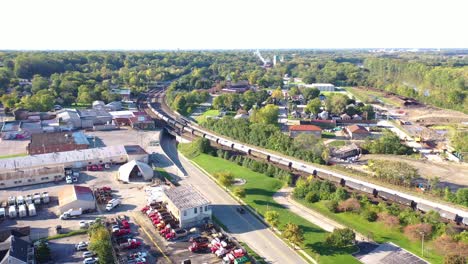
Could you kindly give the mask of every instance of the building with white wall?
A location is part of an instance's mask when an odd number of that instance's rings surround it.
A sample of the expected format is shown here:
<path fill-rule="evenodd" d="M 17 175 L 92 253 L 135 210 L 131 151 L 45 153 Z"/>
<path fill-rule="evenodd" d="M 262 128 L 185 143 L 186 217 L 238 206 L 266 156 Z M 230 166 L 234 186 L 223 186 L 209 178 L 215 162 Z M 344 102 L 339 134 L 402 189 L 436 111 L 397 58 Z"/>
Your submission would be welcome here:
<path fill-rule="evenodd" d="M 163 200 L 167 205 L 168 210 L 179 220 L 180 226 L 182 228 L 193 227 L 207 222 L 211 220 L 212 212 L 210 205 L 211 203 L 198 191 L 191 185 L 184 185 L 172 189 L 164 190 Z"/>

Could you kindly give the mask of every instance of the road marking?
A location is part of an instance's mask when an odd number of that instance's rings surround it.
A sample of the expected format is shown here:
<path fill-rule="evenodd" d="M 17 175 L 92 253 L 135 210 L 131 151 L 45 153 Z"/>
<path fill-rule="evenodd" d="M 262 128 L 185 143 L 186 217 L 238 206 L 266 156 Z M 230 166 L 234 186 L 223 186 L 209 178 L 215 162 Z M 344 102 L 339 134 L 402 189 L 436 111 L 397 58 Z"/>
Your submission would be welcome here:
<path fill-rule="evenodd" d="M 134 217 L 135 221 L 149 238 L 158 249 L 165 258 L 170 263 L 172 264 L 173 263 L 168 257 L 162 250 L 154 240 L 152 237 L 143 226 L 144 225 L 139 224 L 137 218 L 138 217 Z"/>

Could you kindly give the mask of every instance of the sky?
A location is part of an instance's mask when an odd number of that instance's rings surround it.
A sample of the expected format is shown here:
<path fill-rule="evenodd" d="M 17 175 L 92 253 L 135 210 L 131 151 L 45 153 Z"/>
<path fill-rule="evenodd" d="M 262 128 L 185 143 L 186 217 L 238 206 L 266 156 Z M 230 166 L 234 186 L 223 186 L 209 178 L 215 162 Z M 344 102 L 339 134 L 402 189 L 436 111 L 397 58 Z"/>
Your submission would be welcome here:
<path fill-rule="evenodd" d="M 19 50 L 130 50 L 187 49 L 258 49 L 323 48 L 331 49 L 350 48 L 468 48 L 468 0 L 462 0 L 320 0 L 289 0 L 285 1 L 265 0 L 118 0 L 0 0 L 0 50 L 10 49 Z"/>

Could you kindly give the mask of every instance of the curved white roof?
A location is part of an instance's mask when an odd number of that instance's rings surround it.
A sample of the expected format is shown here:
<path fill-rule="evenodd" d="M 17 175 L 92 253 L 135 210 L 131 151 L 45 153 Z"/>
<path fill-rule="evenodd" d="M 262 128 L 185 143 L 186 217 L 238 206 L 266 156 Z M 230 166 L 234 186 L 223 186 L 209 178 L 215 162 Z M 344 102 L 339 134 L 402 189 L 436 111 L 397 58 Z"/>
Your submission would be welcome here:
<path fill-rule="evenodd" d="M 122 181 L 126 182 L 130 182 L 130 174 L 135 167 L 136 165 L 142 176 L 145 180 L 149 180 L 153 178 L 153 169 L 147 164 L 139 161 L 133 160 L 121 166 L 118 171 L 119 179 Z"/>

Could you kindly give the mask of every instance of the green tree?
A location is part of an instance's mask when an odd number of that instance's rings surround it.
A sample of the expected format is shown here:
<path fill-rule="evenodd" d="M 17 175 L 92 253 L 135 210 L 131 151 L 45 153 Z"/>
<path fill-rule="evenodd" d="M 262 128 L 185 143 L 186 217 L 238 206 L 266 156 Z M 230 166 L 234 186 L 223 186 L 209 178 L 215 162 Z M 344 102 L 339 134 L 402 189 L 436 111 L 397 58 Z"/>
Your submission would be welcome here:
<path fill-rule="evenodd" d="M 468 188 L 459 188 L 456 193 L 456 202 L 459 204 L 466 206 L 468 206 Z"/>
<path fill-rule="evenodd" d="M 266 211 L 265 214 L 265 220 L 270 226 L 274 227 L 278 227 L 279 221 L 279 213 L 275 211 Z"/>
<path fill-rule="evenodd" d="M 334 247 L 341 248 L 353 245 L 355 241 L 355 235 L 354 231 L 348 228 L 343 228 L 345 229 L 334 229 L 333 232 L 328 235 L 325 241 L 326 244 Z"/>
<path fill-rule="evenodd" d="M 51 258 L 51 254 L 50 249 L 44 240 L 41 240 L 35 251 L 36 255 L 36 259 L 38 262 L 39 263 L 44 263 L 48 262 Z"/>
<path fill-rule="evenodd" d="M 239 187 L 235 187 L 237 188 L 234 188 L 233 192 L 236 197 L 243 198 L 247 195 L 246 194 L 245 188 Z"/>
<path fill-rule="evenodd" d="M 278 87 L 278 88 L 273 91 L 271 95 L 272 98 L 278 99 L 282 99 L 284 98 L 283 93 L 281 89 L 281 88 Z"/>
<path fill-rule="evenodd" d="M 32 84 L 32 91 L 33 93 L 37 93 L 38 91 L 47 89 L 49 87 L 49 83 L 48 79 L 43 77 L 39 75 L 34 75 L 34 76 L 31 82 Z"/>
<path fill-rule="evenodd" d="M 336 114 L 340 114 L 344 112 L 345 109 L 347 104 L 348 98 L 346 95 L 336 93 L 331 95 L 326 99 L 326 104 L 327 110 L 328 110 L 332 113 Z"/>
<path fill-rule="evenodd" d="M 316 88 L 304 88 L 302 92 L 303 95 L 306 100 L 311 100 L 319 97 L 321 91 Z"/>
<path fill-rule="evenodd" d="M 234 179 L 234 177 L 232 173 L 228 172 L 220 174 L 218 180 L 222 186 L 226 187 L 230 187 L 231 186 Z"/>
<path fill-rule="evenodd" d="M 110 263 L 114 263 L 112 252 L 112 247 L 110 235 L 106 227 L 102 224 L 94 224 L 88 229 L 88 233 L 90 237 L 88 249 L 96 253 L 99 259 L 98 263 L 103 264 Z"/>
<path fill-rule="evenodd" d="M 250 120 L 252 123 L 269 124 L 277 124 L 278 121 L 279 109 L 276 105 L 269 104 L 259 110 L 255 110 L 253 115 L 251 116 Z"/>
<path fill-rule="evenodd" d="M 311 100 L 307 103 L 307 104 L 305 108 L 305 112 L 307 113 L 311 113 L 318 114 L 322 105 L 320 99 L 316 98 Z"/>
<path fill-rule="evenodd" d="M 3 94 L 0 98 L 0 100 L 2 104 L 5 108 L 12 109 L 13 109 L 18 102 L 19 102 L 18 96 L 16 93 L 13 93 L 9 94 Z"/>
<path fill-rule="evenodd" d="M 173 106 L 175 110 L 184 115 L 185 113 L 186 115 L 187 106 L 187 102 L 185 97 L 186 96 L 178 94 L 180 95 L 177 95 L 175 99 L 174 98 Z"/>
<path fill-rule="evenodd" d="M 293 244 L 296 245 L 300 245 L 302 244 L 304 240 L 304 236 L 303 231 L 298 225 L 291 223 L 287 223 L 283 231 L 283 236 Z"/>

